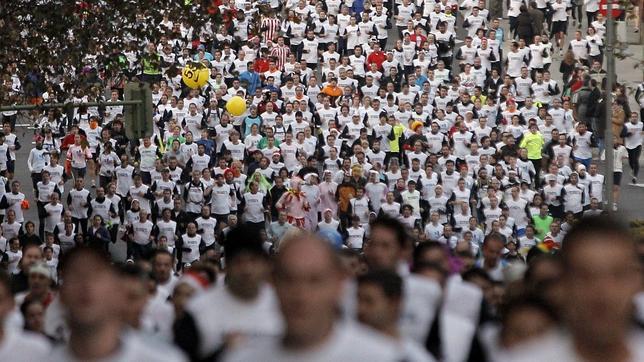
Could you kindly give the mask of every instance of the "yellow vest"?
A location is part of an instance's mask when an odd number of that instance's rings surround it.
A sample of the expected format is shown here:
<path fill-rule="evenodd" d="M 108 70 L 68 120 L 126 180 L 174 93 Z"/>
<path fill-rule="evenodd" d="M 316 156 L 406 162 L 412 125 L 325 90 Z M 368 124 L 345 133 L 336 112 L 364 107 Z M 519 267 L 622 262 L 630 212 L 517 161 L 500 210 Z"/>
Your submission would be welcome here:
<path fill-rule="evenodd" d="M 142 58 L 143 70 L 143 74 L 154 75 L 161 74 L 161 66 L 160 68 L 161 59 L 159 55 L 155 54 L 154 56 L 150 55 L 147 55 Z M 153 59 L 153 57 L 156 57 L 156 60 Z"/>
<path fill-rule="evenodd" d="M 541 159 L 541 153 L 544 143 L 545 143 L 543 137 L 540 133 L 533 134 L 532 132 L 528 132 L 528 133 L 524 135 L 520 145 L 521 148 L 526 148 L 528 152 L 528 159 L 534 160 L 535 159 Z"/>
<path fill-rule="evenodd" d="M 404 132 L 405 128 L 405 127 L 400 124 L 396 124 L 398 125 L 393 126 L 394 138 L 395 136 L 394 140 L 389 140 L 390 151 L 393 152 L 399 152 L 400 150 L 399 141 Z"/>

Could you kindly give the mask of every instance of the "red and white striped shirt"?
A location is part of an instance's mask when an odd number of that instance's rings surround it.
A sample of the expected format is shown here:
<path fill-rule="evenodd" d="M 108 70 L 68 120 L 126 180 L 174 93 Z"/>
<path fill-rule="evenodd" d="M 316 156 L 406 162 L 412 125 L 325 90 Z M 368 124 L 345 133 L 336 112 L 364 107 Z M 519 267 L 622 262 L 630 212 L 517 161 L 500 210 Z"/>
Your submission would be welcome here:
<path fill-rule="evenodd" d="M 261 29 L 266 29 L 263 32 L 263 43 L 266 44 L 270 40 L 274 40 L 277 35 L 280 28 L 280 20 L 276 18 L 263 18 L 261 24 Z"/>
<path fill-rule="evenodd" d="M 271 50 L 270 52 L 270 56 L 276 58 L 276 63 L 277 67 L 280 71 L 284 71 L 284 64 L 286 63 L 287 59 L 291 52 L 289 47 L 285 45 L 281 46 L 280 46 L 276 44 Z"/>

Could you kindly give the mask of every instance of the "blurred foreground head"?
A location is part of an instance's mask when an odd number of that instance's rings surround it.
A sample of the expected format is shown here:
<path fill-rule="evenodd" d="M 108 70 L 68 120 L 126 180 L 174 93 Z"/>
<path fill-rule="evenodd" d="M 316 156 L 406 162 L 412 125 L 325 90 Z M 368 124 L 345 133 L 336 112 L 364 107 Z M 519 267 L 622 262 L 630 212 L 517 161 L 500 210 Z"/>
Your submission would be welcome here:
<path fill-rule="evenodd" d="M 275 260 L 273 278 L 275 288 L 287 327 L 285 343 L 294 347 L 304 348 L 313 345 L 326 337 L 331 331 L 336 318 L 339 300 L 342 292 L 343 276 L 341 262 L 328 242 L 309 234 L 302 234 L 292 239 L 286 240 L 282 245 L 280 251 Z"/>
<path fill-rule="evenodd" d="M 641 266 L 638 258 L 635 239 L 617 220 L 603 216 L 582 219 L 566 236 L 562 244 L 561 257 L 563 270 L 562 287 L 562 316 L 577 345 L 586 345 L 595 349 L 601 349 L 622 342 L 629 329 L 633 312 L 633 297 L 641 290 L 642 284 Z"/>
<path fill-rule="evenodd" d="M 269 268 L 269 263 L 267 254 L 262 245 L 262 241 L 259 232 L 252 228 L 237 227 L 233 229 L 228 233 L 224 246 L 224 250 L 227 270 L 226 277 L 227 286 L 232 293 L 238 297 L 244 299 L 253 299 L 257 297 L 262 286 L 268 276 Z"/>
<path fill-rule="evenodd" d="M 72 332 L 94 330 L 109 324 L 121 325 L 120 317 L 124 292 L 120 284 L 120 279 L 106 255 L 92 248 L 76 248 L 69 252 L 65 257 L 62 263 L 62 277 L 63 281 L 60 291 L 61 302 L 66 307 L 69 325 Z"/>
<path fill-rule="evenodd" d="M 383 333 L 392 335 L 393 337 L 397 336 L 397 328 L 402 306 L 403 284 L 402 278 L 394 271 L 386 270 L 374 270 L 357 278 L 358 286 L 358 320 L 363 323 Z"/>

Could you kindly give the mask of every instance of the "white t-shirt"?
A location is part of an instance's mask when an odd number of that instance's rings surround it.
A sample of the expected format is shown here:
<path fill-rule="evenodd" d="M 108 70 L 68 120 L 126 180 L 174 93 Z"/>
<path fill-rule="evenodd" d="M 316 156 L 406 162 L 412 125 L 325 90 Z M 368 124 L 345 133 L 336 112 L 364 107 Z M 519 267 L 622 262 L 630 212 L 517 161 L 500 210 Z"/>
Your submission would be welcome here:
<path fill-rule="evenodd" d="M 593 176 L 589 174 L 585 177 L 589 180 L 590 190 L 590 198 L 597 198 L 600 203 L 603 199 L 603 195 L 604 175 L 597 174 Z"/>
<path fill-rule="evenodd" d="M 587 131 L 582 135 L 577 132 L 573 133 L 573 139 L 576 145 L 576 149 L 574 149 L 574 153 L 575 157 L 583 159 L 587 159 L 592 158 L 592 151 L 591 147 L 592 141 L 592 132 Z"/>
<path fill-rule="evenodd" d="M 245 203 L 244 217 L 246 221 L 256 223 L 263 222 L 265 221 L 264 212 L 264 195 L 260 192 L 255 193 L 247 192 L 243 196 Z"/>
<path fill-rule="evenodd" d="M 640 122 L 633 124 L 631 122 L 627 122 L 624 126 L 626 127 L 628 131 L 631 135 L 624 138 L 624 146 L 628 149 L 634 149 L 642 144 L 642 131 L 644 123 Z"/>
<path fill-rule="evenodd" d="M 400 326 L 402 335 L 418 343 L 424 344 L 429 333 L 432 322 L 435 317 L 435 313 L 441 297 L 441 288 L 439 284 L 429 279 L 411 274 L 403 277 L 403 308 L 400 320 Z"/>
<path fill-rule="evenodd" d="M 53 232 L 56 225 L 61 222 L 62 218 L 62 213 L 64 208 L 62 203 L 58 203 L 54 206 L 51 202 L 44 205 L 44 210 L 48 213 L 44 220 L 45 224 L 45 231 L 49 232 Z"/>
<path fill-rule="evenodd" d="M 230 213 L 230 197 L 231 189 L 229 185 L 223 184 L 222 186 L 214 185 L 211 193 L 211 197 L 212 213 L 219 215 L 226 215 Z"/>
<path fill-rule="evenodd" d="M 141 316 L 141 329 L 145 335 L 155 339 L 162 343 L 172 343 L 173 332 L 172 331 L 175 314 L 173 306 L 162 294 L 156 293 L 155 295 L 149 298 Z"/>
<path fill-rule="evenodd" d="M 261 289 L 257 298 L 253 301 L 242 301 L 230 293 L 227 287 L 214 287 L 196 297 L 189 302 L 186 309 L 193 316 L 199 335 L 201 343 L 199 352 L 200 356 L 207 356 L 223 344 L 223 337 L 228 333 L 235 332 L 250 336 L 277 336 L 283 331 L 283 323 L 276 298 L 273 289 L 266 284 Z M 265 360 L 271 358 L 275 355 L 266 350 L 259 350 L 263 357 L 252 359 L 244 359 L 248 361 L 255 360 Z"/>
<path fill-rule="evenodd" d="M 362 249 L 365 233 L 365 229 L 359 225 L 357 228 L 351 227 L 347 229 L 347 244 L 350 248 L 357 249 Z"/>
<path fill-rule="evenodd" d="M 196 223 L 201 236 L 202 240 L 207 247 L 211 245 L 216 241 L 215 232 L 216 232 L 217 220 L 212 216 L 208 218 L 200 217 L 195 220 Z"/>
<path fill-rule="evenodd" d="M 21 223 L 24 222 L 24 216 L 23 211 L 21 207 L 23 199 L 25 201 L 25 196 L 21 191 L 16 194 L 12 192 L 7 192 L 9 193 L 5 193 L 3 197 L 6 199 L 9 206 L 6 210 L 13 209 L 16 215 L 16 221 Z"/>
<path fill-rule="evenodd" d="M 409 339 L 406 338 L 398 343 L 399 350 L 401 354 L 401 361 L 418 362 L 434 362 L 435 360 L 429 352 L 423 347 L 417 343 Z"/>
<path fill-rule="evenodd" d="M 291 351 L 284 348 L 279 338 L 264 338 L 251 341 L 224 357 L 224 361 L 229 362 L 255 361 L 272 362 L 287 362 L 304 361 L 311 362 L 334 361 L 368 361 L 372 362 L 385 361 L 399 361 L 402 357 L 394 344 L 390 340 L 354 323 L 338 323 L 324 343 L 309 351 Z"/>
<path fill-rule="evenodd" d="M 5 361 L 39 361 L 52 360 L 49 354 L 51 347 L 46 339 L 36 334 L 14 330 L 10 328 L 5 328 L 3 337 L 0 343 L 0 360 Z"/>
<path fill-rule="evenodd" d="M 110 356 L 99 360 L 103 362 L 132 361 L 143 362 L 165 361 L 169 362 L 180 361 L 187 361 L 186 357 L 176 349 L 166 344 L 159 343 L 149 340 L 135 332 L 124 332 L 121 338 L 120 348 Z M 42 360 L 55 362 L 82 361 L 74 356 L 67 345 L 61 345 L 53 349 L 52 353 Z M 27 360 L 38 360 L 36 359 L 24 359 Z"/>
<path fill-rule="evenodd" d="M 14 252 L 10 250 L 7 250 L 6 253 L 8 257 L 8 263 L 7 270 L 11 275 L 19 273 L 19 270 L 18 265 L 22 257 L 22 251 L 20 250 Z"/>
<path fill-rule="evenodd" d="M 438 240 L 443 233 L 443 229 L 444 229 L 443 225 L 439 223 L 436 225 L 431 224 L 433 223 L 428 223 L 425 227 L 424 232 L 426 236 L 429 240 L 435 241 Z"/>
<path fill-rule="evenodd" d="M 333 220 L 329 223 L 323 220 L 318 223 L 318 227 L 319 231 L 337 231 L 339 225 L 339 221 L 335 219 L 331 219 Z"/>
<path fill-rule="evenodd" d="M 582 359 L 575 350 L 570 336 L 560 331 L 554 331 L 540 338 L 531 340 L 516 347 L 509 351 L 502 352 L 498 357 L 497 362 L 539 362 L 544 361 L 575 362 L 582 361 Z M 635 331 L 629 335 L 627 343 L 631 357 L 630 361 L 635 362 L 644 361 L 644 335 L 640 331 Z"/>
<path fill-rule="evenodd" d="M 145 222 L 141 222 L 140 220 L 132 224 L 133 232 L 133 241 L 140 245 L 146 245 L 150 243 L 150 236 L 152 232 L 154 225 L 151 221 L 147 220 Z"/>
<path fill-rule="evenodd" d="M 623 161 L 628 158 L 628 154 L 626 149 L 623 145 L 619 145 L 613 152 L 614 162 L 614 172 L 622 172 L 623 170 Z"/>
<path fill-rule="evenodd" d="M 197 234 L 190 236 L 187 234 L 182 235 L 183 247 L 185 249 L 182 254 L 182 258 L 181 262 L 186 263 L 191 263 L 196 261 L 200 257 L 199 247 L 201 243 L 202 239 L 201 235 Z"/>

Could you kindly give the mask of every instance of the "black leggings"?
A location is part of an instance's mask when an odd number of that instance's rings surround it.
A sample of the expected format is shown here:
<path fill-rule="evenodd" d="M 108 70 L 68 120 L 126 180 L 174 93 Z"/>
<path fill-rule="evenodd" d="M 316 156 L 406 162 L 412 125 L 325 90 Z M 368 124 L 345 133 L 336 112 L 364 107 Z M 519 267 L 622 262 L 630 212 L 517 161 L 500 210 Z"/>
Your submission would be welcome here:
<path fill-rule="evenodd" d="M 639 160 L 642 148 L 642 146 L 640 145 L 633 149 L 627 149 L 629 162 L 629 165 L 632 170 L 633 174 L 633 177 L 637 178 L 639 171 Z"/>
<path fill-rule="evenodd" d="M 535 171 L 534 181 L 535 187 L 538 187 L 540 184 L 540 175 L 542 159 L 530 159 L 534 167 Z"/>
<path fill-rule="evenodd" d="M 104 188 L 105 190 L 108 186 L 110 182 L 111 183 L 113 179 L 112 177 L 107 176 L 99 175 L 99 186 Z"/>
<path fill-rule="evenodd" d="M 380 45 L 381 49 L 386 49 L 387 39 L 389 38 L 386 38 L 382 39 L 378 39 L 378 41 Z"/>
<path fill-rule="evenodd" d="M 578 24 L 578 27 L 581 27 L 581 24 L 583 20 L 582 13 L 582 5 L 580 4 L 574 4 L 572 7 L 572 11 L 571 11 L 573 19 L 577 20 Z"/>
<path fill-rule="evenodd" d="M 516 23 L 517 17 L 509 17 L 510 35 L 513 39 L 516 38 Z"/>
<path fill-rule="evenodd" d="M 45 219 L 47 215 L 44 207 L 46 203 L 39 201 L 37 201 L 37 207 L 39 219 L 39 236 L 41 240 L 45 240 L 44 235 L 45 237 Z"/>
<path fill-rule="evenodd" d="M 79 232 L 85 234 L 87 231 L 88 222 L 88 218 L 76 218 L 72 217 L 72 221 L 75 225 L 76 227 L 77 233 Z"/>
<path fill-rule="evenodd" d="M 35 191 L 37 188 L 37 183 L 41 181 L 42 181 L 42 174 L 38 172 L 34 172 L 30 174 L 32 175 L 31 176 L 33 188 Z"/>
<path fill-rule="evenodd" d="M 591 24 L 596 18 L 596 14 L 597 16 L 598 11 L 594 12 L 590 12 L 586 11 L 587 21 L 587 25 L 589 28 Z"/>

